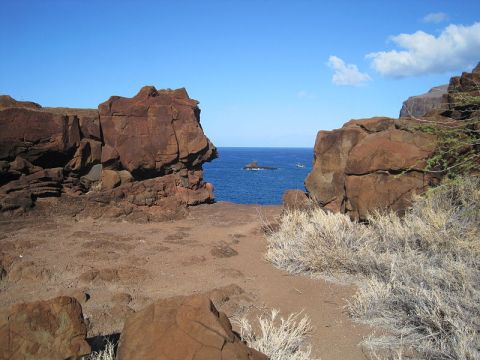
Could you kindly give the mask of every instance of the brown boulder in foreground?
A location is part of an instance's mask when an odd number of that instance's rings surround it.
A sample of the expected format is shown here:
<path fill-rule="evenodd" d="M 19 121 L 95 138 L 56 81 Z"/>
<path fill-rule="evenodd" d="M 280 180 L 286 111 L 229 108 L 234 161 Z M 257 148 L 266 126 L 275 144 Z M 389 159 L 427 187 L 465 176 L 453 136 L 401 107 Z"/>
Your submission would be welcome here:
<path fill-rule="evenodd" d="M 130 316 L 125 323 L 121 336 L 117 359 L 122 360 L 181 360 L 185 359 L 206 360 L 220 359 L 225 360 L 267 360 L 266 356 L 246 346 L 232 330 L 230 322 L 224 313 L 218 312 L 213 304 L 207 297 L 199 295 L 185 297 L 178 297 L 161 300 Z"/>
<path fill-rule="evenodd" d="M 39 301 L 31 303 L 14 305 L 9 312 L 0 312 L 0 359 L 20 360 L 25 359 L 48 360 L 55 360 L 74 359 L 90 353 L 91 349 L 86 340 L 87 329 L 83 318 L 81 306 L 75 298 L 61 296 L 47 301 Z"/>

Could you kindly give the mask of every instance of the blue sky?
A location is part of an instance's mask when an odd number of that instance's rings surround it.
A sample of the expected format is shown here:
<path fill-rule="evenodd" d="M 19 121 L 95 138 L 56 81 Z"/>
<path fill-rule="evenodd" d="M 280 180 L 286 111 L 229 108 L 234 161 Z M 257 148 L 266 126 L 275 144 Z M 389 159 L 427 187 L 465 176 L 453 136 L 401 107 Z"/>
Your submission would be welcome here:
<path fill-rule="evenodd" d="M 468 70 L 480 60 L 480 1 L 405 0 L 401 1 L 226 0 L 208 1 L 112 1 L 66 0 L 16 1 L 1 0 L 0 39 L 2 44 L 0 74 L 0 92 L 21 100 L 31 100 L 46 106 L 95 107 L 112 95 L 133 96 L 143 84 L 166 88 L 186 87 L 191 97 L 200 101 L 203 129 L 217 146 L 275 146 L 312 147 L 318 130 L 337 128 L 350 119 L 380 115 L 397 117 L 403 100 L 409 96 L 424 92 L 433 86 L 446 83 L 453 74 Z"/>

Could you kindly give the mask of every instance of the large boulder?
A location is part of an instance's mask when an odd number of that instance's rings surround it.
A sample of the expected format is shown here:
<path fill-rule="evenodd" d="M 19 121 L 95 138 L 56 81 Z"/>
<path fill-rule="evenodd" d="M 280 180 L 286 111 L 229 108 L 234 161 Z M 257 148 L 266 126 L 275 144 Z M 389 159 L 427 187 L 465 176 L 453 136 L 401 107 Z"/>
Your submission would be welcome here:
<path fill-rule="evenodd" d="M 408 205 L 412 195 L 423 192 L 432 181 L 432 177 L 423 172 L 427 159 L 435 150 L 435 138 L 431 135 L 418 131 L 411 131 L 417 123 L 415 120 L 399 120 L 388 118 L 373 118 L 349 121 L 342 128 L 331 131 L 320 131 L 317 136 L 314 152 L 314 165 L 312 171 L 305 180 L 305 185 L 311 198 L 328 210 L 350 214 L 352 218 L 363 220 L 373 211 L 388 208 L 402 212 Z"/>
<path fill-rule="evenodd" d="M 69 297 L 59 297 L 46 301 L 39 301 L 31 303 L 16 304 L 9 310 L 0 311 L 0 359 L 21 360 L 33 359 L 40 360 L 53 360 L 76 359 L 91 352 L 91 348 L 86 341 L 87 328 L 82 313 L 81 306 L 76 299 Z"/>
<path fill-rule="evenodd" d="M 206 296 L 197 295 L 186 297 L 179 297 L 161 300 L 132 315 L 126 321 L 121 336 L 117 359 L 122 360 L 181 360 L 185 359 L 206 360 L 220 359 L 227 360 L 267 360 L 266 356 L 246 346 L 232 330 L 231 324 L 225 314 L 218 311 L 210 300 Z"/>
<path fill-rule="evenodd" d="M 423 94 L 410 97 L 404 102 L 400 111 L 400 117 L 420 117 L 425 115 L 432 110 L 445 108 L 445 102 L 444 95 L 447 94 L 448 85 L 443 85 L 434 87 L 427 92 Z"/>
<path fill-rule="evenodd" d="M 189 98 L 185 89 L 171 90 L 157 90 L 153 87 L 147 86 L 142 88 L 138 94 L 132 98 L 125 98 L 116 96 L 99 105 L 100 120 L 103 133 L 105 146 L 108 147 L 108 155 L 103 158 L 107 166 L 113 161 L 118 159 L 121 167 L 128 170 L 136 179 L 149 178 L 178 171 L 185 168 L 194 168 L 214 158 L 217 150 L 204 134 L 200 124 L 198 102 Z"/>

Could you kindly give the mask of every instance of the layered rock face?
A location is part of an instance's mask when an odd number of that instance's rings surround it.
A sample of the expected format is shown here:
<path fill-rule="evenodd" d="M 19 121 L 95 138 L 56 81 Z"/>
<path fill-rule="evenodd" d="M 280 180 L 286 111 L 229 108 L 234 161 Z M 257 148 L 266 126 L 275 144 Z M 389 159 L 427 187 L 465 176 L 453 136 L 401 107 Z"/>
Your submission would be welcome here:
<path fill-rule="evenodd" d="M 441 85 L 443 86 L 438 86 L 431 89 L 425 94 L 410 97 L 404 102 L 400 112 L 400 117 L 416 117 L 423 116 L 433 109 L 441 109 L 444 102 L 444 95 L 447 94 L 448 85 Z"/>
<path fill-rule="evenodd" d="M 154 87 L 144 87 L 134 98 L 113 97 L 99 106 L 99 110 L 88 109 L 44 108 L 34 103 L 17 101 L 8 96 L 0 96 L 0 211 L 6 211 L 30 208 L 37 197 L 50 196 L 59 196 L 63 193 L 78 195 L 85 193 L 94 200 L 100 198 L 102 202 L 117 201 L 128 201 L 136 205 L 190 205 L 213 200 L 212 186 L 203 182 L 202 163 L 216 157 L 216 149 L 204 134 L 200 124 L 198 102 L 189 98 L 185 89 L 157 91 Z"/>
<path fill-rule="evenodd" d="M 130 316 L 125 323 L 121 336 L 117 359 L 122 360 L 138 360 L 209 359 L 240 360 L 267 360 L 266 356 L 253 349 L 248 348 L 232 330 L 230 322 L 224 313 L 218 312 L 213 304 L 207 297 L 200 295 L 173 298 L 161 300 Z"/>
<path fill-rule="evenodd" d="M 314 165 L 312 171 L 305 180 L 305 185 L 310 197 L 318 204 L 328 210 L 349 214 L 354 219 L 365 220 L 370 213 L 376 210 L 389 209 L 402 213 L 409 205 L 413 195 L 424 192 L 428 186 L 438 183 L 439 175 L 425 171 L 427 159 L 433 154 L 436 147 L 436 136 L 419 130 L 419 126 L 426 123 L 449 122 L 451 126 L 456 121 L 461 121 L 479 114 L 480 104 L 471 101 L 472 97 L 480 96 L 480 64 L 470 73 L 464 73 L 459 77 L 452 78 L 448 87 L 448 93 L 441 96 L 442 104 L 430 104 L 422 108 L 422 112 L 426 111 L 427 115 L 422 117 L 393 119 L 380 117 L 348 121 L 342 128 L 331 131 L 320 131 L 317 136 L 314 151 Z"/>
<path fill-rule="evenodd" d="M 448 93 L 446 96 L 446 101 L 448 109 L 443 115 L 459 120 L 467 120 L 475 116 L 480 116 L 480 102 L 477 100 L 480 95 L 480 62 L 473 70 L 471 73 L 465 72 L 460 76 L 454 77 L 451 78 L 448 88 Z"/>

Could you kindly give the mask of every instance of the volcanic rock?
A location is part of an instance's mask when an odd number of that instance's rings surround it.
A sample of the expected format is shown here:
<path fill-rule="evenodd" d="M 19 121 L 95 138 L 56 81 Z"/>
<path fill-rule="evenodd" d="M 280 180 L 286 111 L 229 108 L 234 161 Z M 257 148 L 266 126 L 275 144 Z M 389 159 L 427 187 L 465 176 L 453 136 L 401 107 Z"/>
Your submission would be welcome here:
<path fill-rule="evenodd" d="M 204 134 L 199 121 L 200 112 L 197 101 L 189 98 L 185 89 L 157 91 L 154 87 L 147 86 L 142 88 L 138 94 L 132 98 L 112 97 L 104 103 L 99 105 L 100 120 L 104 137 L 104 141 L 109 153 L 101 160 L 107 163 L 112 162 L 117 156 L 122 168 L 128 170 L 136 179 L 149 178 L 178 171 L 185 168 L 192 168 L 215 157 L 216 149 Z"/>
<path fill-rule="evenodd" d="M 90 353 L 90 347 L 86 341 L 87 328 L 83 318 L 81 306 L 76 299 L 69 297 L 58 297 L 50 300 L 15 305 L 8 311 L 0 311 L 0 359 L 26 359 L 63 360 L 69 358 L 76 358 Z"/>
<path fill-rule="evenodd" d="M 117 171 L 111 170 L 103 170 L 102 172 L 102 176 L 101 180 L 102 184 L 102 189 L 106 190 L 110 190 L 116 187 L 121 184 L 121 179 Z"/>
<path fill-rule="evenodd" d="M 199 204 L 213 200 L 213 187 L 203 181 L 202 163 L 216 158 L 216 149 L 204 134 L 200 124 L 198 102 L 189 98 L 185 89 L 157 91 L 154 87 L 144 87 L 134 98 L 112 97 L 98 109 L 43 108 L 36 103 L 17 101 L 8 96 L 0 96 L 0 212 L 20 210 L 25 211 L 32 207 L 38 197 L 59 196 L 64 193 L 74 197 L 89 192 L 89 199 L 105 204 L 110 202 L 127 201 L 138 206 L 156 206 L 165 207 L 167 212 L 178 213 L 174 207 Z"/>
<path fill-rule="evenodd" d="M 448 88 L 448 110 L 443 115 L 459 120 L 468 120 L 475 116 L 480 116 L 480 103 L 477 98 L 480 97 L 480 62 L 473 70 L 471 73 L 465 72 L 460 76 L 450 78 L 450 82 Z"/>
<path fill-rule="evenodd" d="M 310 196 L 321 206 L 332 211 L 350 214 L 352 218 L 364 220 L 371 211 L 389 208 L 401 212 L 407 207 L 412 195 L 423 192 L 431 181 L 431 177 L 423 173 L 426 158 L 433 153 L 435 146 L 435 139 L 432 135 L 410 129 L 416 124 L 415 120 L 402 121 L 386 118 L 370 118 L 372 119 L 353 120 L 345 124 L 343 128 L 331 131 L 320 131 L 317 136 L 314 152 L 314 165 L 311 173 L 307 176 L 305 184 Z"/>
<path fill-rule="evenodd" d="M 440 86 L 434 87 L 424 94 L 410 97 L 404 102 L 400 112 L 400 117 L 420 117 L 425 115 L 432 110 L 436 109 L 440 109 L 444 108 L 445 104 L 444 95 L 447 94 L 448 85 L 442 85 Z"/>
<path fill-rule="evenodd" d="M 218 311 L 209 299 L 205 296 L 197 295 L 198 296 L 179 297 L 161 300 L 134 314 L 127 318 L 121 336 L 117 359 L 122 360 L 134 360 L 138 359 L 147 360 L 200 359 L 247 360 L 267 360 L 266 356 L 246 346 L 232 330 L 231 324 L 225 314 Z"/>
<path fill-rule="evenodd" d="M 409 205 L 414 194 L 422 193 L 430 186 L 438 183 L 441 174 L 427 171 L 427 160 L 433 155 L 436 148 L 437 138 L 431 132 L 421 130 L 425 125 L 444 124 L 455 127 L 458 121 L 469 119 L 480 113 L 480 103 L 476 100 L 480 93 L 480 64 L 470 73 L 464 73 L 459 77 L 453 77 L 450 81 L 447 95 L 443 94 L 445 86 L 435 88 L 427 95 L 411 98 L 405 103 L 400 119 L 394 119 L 379 117 L 349 121 L 340 129 L 329 131 L 320 131 L 317 136 L 314 151 L 314 167 L 305 180 L 305 185 L 311 199 L 322 207 L 337 212 L 348 213 L 353 219 L 366 220 L 369 214 L 376 210 L 389 209 L 402 213 Z M 413 117 L 402 117 L 410 114 Z"/>
<path fill-rule="evenodd" d="M 52 167 L 65 166 L 71 155 L 75 150 L 76 145 L 80 140 L 80 130 L 77 117 L 70 117 L 60 114 L 49 112 L 41 108 L 28 108 L 23 106 L 22 102 L 10 104 L 8 107 L 0 107 L 0 160 L 5 160 L 12 161 L 19 155 L 24 159 L 37 166 L 46 167 Z"/>
<path fill-rule="evenodd" d="M 304 191 L 296 189 L 286 190 L 283 196 L 283 205 L 284 209 L 291 210 L 306 210 L 312 207 L 313 204 L 311 200 Z"/>

